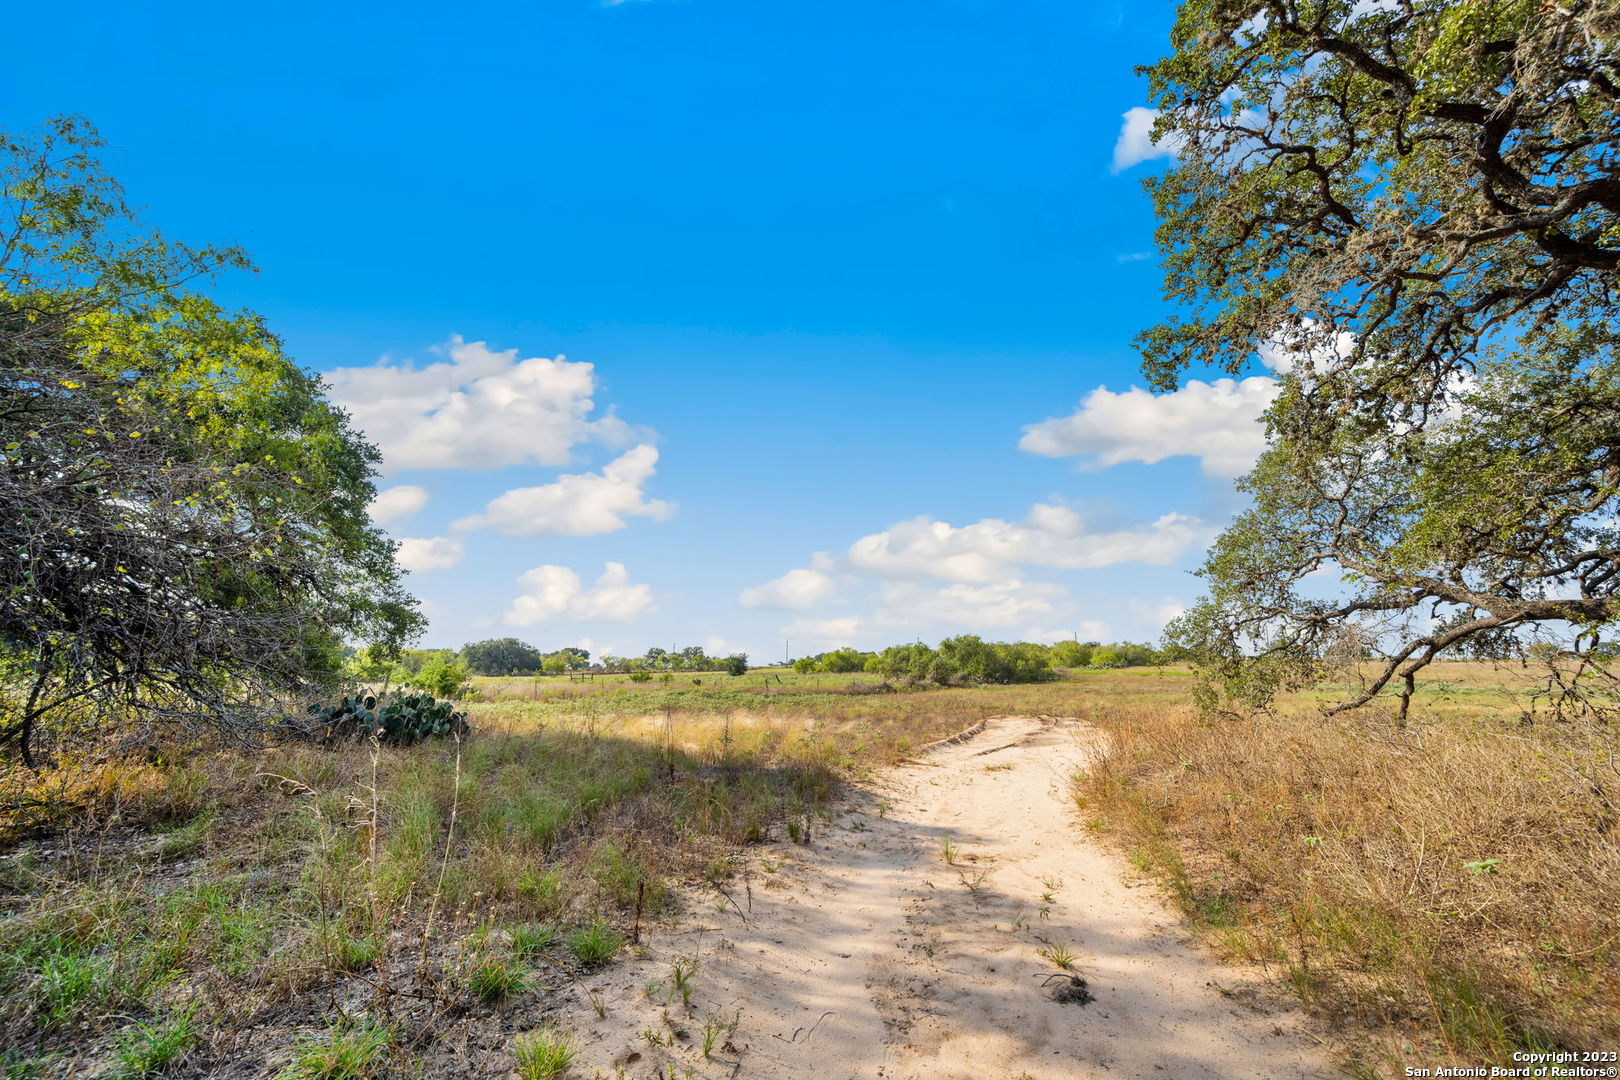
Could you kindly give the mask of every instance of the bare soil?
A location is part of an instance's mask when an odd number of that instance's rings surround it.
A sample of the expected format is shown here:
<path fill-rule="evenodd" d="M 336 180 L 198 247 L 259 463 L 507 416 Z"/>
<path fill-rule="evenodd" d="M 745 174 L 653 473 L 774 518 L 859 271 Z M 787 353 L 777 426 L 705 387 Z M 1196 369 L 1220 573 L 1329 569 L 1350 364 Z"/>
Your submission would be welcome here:
<path fill-rule="evenodd" d="M 1267 990 L 1263 973 L 1221 964 L 1190 939 L 1166 902 L 1084 829 L 1071 794 L 1070 777 L 1087 762 L 1099 736 L 1083 724 L 1050 717 L 1015 716 L 992 719 L 967 738 L 945 741 L 860 789 L 832 824 L 820 824 L 806 844 L 779 844 L 750 852 L 747 870 L 724 886 L 692 890 L 679 925 L 650 932 L 642 957 L 612 966 L 578 987 L 566 1021 L 581 1047 L 571 1075 L 920 1080 L 924 1078 L 1156 1078 L 1235 1080 L 1333 1076 L 1329 1053 L 1304 1016 Z M 672 969 L 695 962 L 684 1002 Z"/>

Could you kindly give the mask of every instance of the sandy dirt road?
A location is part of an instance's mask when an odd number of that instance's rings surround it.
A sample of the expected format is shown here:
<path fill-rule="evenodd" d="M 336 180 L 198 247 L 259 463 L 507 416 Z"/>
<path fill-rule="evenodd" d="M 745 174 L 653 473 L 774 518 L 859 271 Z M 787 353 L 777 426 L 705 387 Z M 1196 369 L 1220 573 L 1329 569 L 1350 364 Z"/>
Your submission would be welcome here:
<path fill-rule="evenodd" d="M 1086 835 L 1067 787 L 1070 775 L 1086 761 L 1091 735 L 1082 725 L 1048 718 L 1007 717 L 990 720 L 970 738 L 934 748 L 858 792 L 836 821 L 813 834 L 811 845 L 775 845 L 760 852 L 745 879 L 692 896 L 680 926 L 651 935 L 646 957 L 613 967 L 591 981 L 597 1006 L 573 1009 L 570 1021 L 583 1045 L 572 1075 L 919 1080 L 929 1078 L 1237 1080 L 1337 1076 L 1302 1016 L 1254 993 L 1255 973 L 1218 964 L 1188 940 L 1175 915 L 1112 854 Z M 1053 1000 L 1067 979 L 1049 980 L 1066 949 L 1092 1002 Z M 684 1004 L 671 976 L 676 963 L 694 966 Z M 716 1032 L 704 1056 L 704 1027 Z"/>

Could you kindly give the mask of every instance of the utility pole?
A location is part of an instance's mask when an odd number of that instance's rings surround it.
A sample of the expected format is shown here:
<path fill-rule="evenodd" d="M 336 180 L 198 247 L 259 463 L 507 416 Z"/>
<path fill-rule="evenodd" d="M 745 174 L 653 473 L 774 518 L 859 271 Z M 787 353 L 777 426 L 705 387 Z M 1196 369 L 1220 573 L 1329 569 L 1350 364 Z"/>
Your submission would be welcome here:
<path fill-rule="evenodd" d="M 789 648 L 790 644 L 790 640 L 784 640 L 784 667 L 788 664 L 790 655 Z"/>

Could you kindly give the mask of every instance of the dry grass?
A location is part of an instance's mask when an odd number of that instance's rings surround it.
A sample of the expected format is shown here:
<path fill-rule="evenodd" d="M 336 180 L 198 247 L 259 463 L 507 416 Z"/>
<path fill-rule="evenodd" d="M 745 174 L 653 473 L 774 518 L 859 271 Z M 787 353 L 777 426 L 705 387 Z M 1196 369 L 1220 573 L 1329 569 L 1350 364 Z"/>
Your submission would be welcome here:
<path fill-rule="evenodd" d="M 1508 1063 L 1513 1049 L 1608 1049 L 1620 1042 L 1620 970 L 1615 963 L 1620 924 L 1620 846 L 1613 809 L 1585 777 L 1615 746 L 1612 732 L 1555 725 L 1521 726 L 1513 672 L 1449 664 L 1423 697 L 1416 723 L 1402 731 L 1376 709 L 1328 723 L 1311 706 L 1315 694 L 1284 703 L 1275 716 L 1242 722 L 1205 721 L 1188 708 L 1115 704 L 1095 718 L 1112 735 L 1111 750 L 1075 787 L 1083 809 L 1124 838 L 1141 866 L 1165 877 L 1186 909 L 1227 950 L 1274 965 L 1310 1007 L 1379 1034 L 1362 1045 L 1364 1067 L 1398 1074 L 1403 1063 Z"/>
<path fill-rule="evenodd" d="M 1175 670 L 1078 671 L 1058 684 L 884 691 L 872 676 L 702 677 L 703 682 L 484 685 L 469 743 L 397 750 L 288 748 L 251 755 L 189 753 L 166 763 L 129 763 L 4 776 L 12 848 L 0 851 L 0 1038 L 5 1075 L 73 1076 L 108 1067 L 174 1015 L 195 1016 L 185 1062 L 199 1077 L 309 1070 L 311 1049 L 353 1030 L 394 1033 L 368 1050 L 378 1071 L 433 1075 L 452 1044 L 486 1046 L 475 1066 L 501 1072 L 517 1065 L 504 1031 L 547 1028 L 554 997 L 571 994 L 641 926 L 664 917 L 670 880 L 728 874 L 739 844 L 799 837 L 832 803 L 839 777 L 858 776 L 987 716 L 1013 713 L 1081 716 L 1113 735 L 1111 752 L 1075 789 L 1087 819 L 1117 833 L 1142 868 L 1164 876 L 1186 908 L 1222 948 L 1267 963 L 1316 1010 L 1361 1032 L 1363 1071 L 1399 1074 L 1399 1062 L 1496 1061 L 1517 1047 L 1613 1047 L 1620 1033 L 1615 955 L 1620 861 L 1611 809 L 1578 776 L 1610 743 L 1600 730 L 1520 725 L 1522 674 L 1452 665 L 1419 697 L 1418 724 L 1399 732 L 1368 710 L 1356 721 L 1323 722 L 1313 706 L 1333 688 L 1288 702 L 1273 718 L 1205 723 L 1185 703 L 1191 677 Z"/>
<path fill-rule="evenodd" d="M 864 770 L 1008 706 L 1008 688 L 887 693 L 820 680 L 787 680 L 756 696 L 724 683 L 698 697 L 682 686 L 593 695 L 473 704 L 471 741 L 394 750 L 292 746 L 245 755 L 162 749 L 167 761 L 64 766 L 46 774 L 11 771 L 0 828 L 13 846 L 0 854 L 0 1040 L 12 1048 L 0 1069 L 69 1077 L 99 1069 L 164 1017 L 185 1007 L 198 1023 L 187 1064 L 201 1075 L 308 1070 L 310 1048 L 381 1019 L 389 1031 L 430 1033 L 374 1047 L 378 1069 L 434 1072 L 444 1025 L 489 1029 L 473 1043 L 490 1047 L 479 1067 L 510 1069 L 505 1024 L 545 1025 L 551 995 L 579 993 L 578 979 L 610 959 L 640 927 L 664 917 L 671 879 L 723 874 L 739 844 L 808 836 L 813 818 L 829 810 L 839 775 Z"/>

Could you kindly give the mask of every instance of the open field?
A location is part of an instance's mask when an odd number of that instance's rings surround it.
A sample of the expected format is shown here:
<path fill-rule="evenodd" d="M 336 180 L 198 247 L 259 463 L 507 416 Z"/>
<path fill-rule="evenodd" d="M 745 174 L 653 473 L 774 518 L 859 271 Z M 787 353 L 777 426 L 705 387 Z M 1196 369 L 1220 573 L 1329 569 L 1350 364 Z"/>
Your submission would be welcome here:
<path fill-rule="evenodd" d="M 1075 778 L 1076 824 L 1114 835 L 1142 872 L 1158 876 L 1219 951 L 1263 966 L 1339 1029 L 1364 1075 L 1394 1075 L 1397 1062 L 1504 1060 L 1513 1047 L 1613 1047 L 1620 1033 L 1614 950 L 1620 858 L 1604 788 L 1579 770 L 1600 764 L 1604 733 L 1521 721 L 1525 672 L 1440 664 L 1404 733 L 1371 710 L 1327 723 L 1304 694 L 1267 719 L 1204 722 L 1185 704 L 1191 676 L 1169 668 L 1071 672 L 1054 684 L 883 691 L 872 676 L 684 676 L 666 683 L 495 680 L 478 686 L 471 741 L 401 750 L 281 748 L 250 755 L 170 747 L 154 760 L 7 776 L 11 847 L 0 859 L 0 1010 L 10 1076 L 510 1076 L 516 1036 L 575 1014 L 614 957 L 690 925 L 692 890 L 731 880 L 753 845 L 813 842 L 831 827 L 844 783 L 871 784 L 926 743 L 993 715 L 1075 716 L 1110 737 L 1093 767 Z"/>

